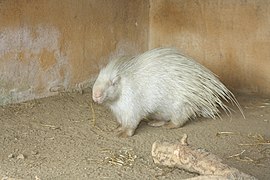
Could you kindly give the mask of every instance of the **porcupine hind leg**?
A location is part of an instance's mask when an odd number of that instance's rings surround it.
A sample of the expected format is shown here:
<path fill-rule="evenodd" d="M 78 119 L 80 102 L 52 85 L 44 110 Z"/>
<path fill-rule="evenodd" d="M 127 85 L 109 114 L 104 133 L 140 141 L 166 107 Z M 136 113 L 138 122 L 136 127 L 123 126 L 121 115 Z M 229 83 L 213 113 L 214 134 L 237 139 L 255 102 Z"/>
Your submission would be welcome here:
<path fill-rule="evenodd" d="M 148 125 L 153 127 L 157 127 L 164 126 L 166 123 L 166 121 L 154 120 L 150 120 L 152 121 L 148 122 Z"/>
<path fill-rule="evenodd" d="M 169 129 L 173 129 L 181 127 L 185 124 L 186 120 L 184 123 L 179 123 L 179 121 L 177 122 L 173 122 L 172 120 L 164 124 L 164 127 Z"/>
<path fill-rule="evenodd" d="M 165 127 L 171 129 L 182 127 L 188 120 L 188 116 L 179 115 L 175 115 L 169 116 L 164 114 L 166 113 L 160 114 L 161 113 L 157 113 L 155 114 L 151 114 L 149 117 L 151 121 L 149 122 L 148 123 L 149 126 L 156 127 L 164 126 Z M 184 113 L 182 114 L 187 114 L 185 113 Z"/>
<path fill-rule="evenodd" d="M 170 129 L 178 128 L 184 126 L 184 124 L 188 121 L 190 116 L 191 116 L 191 112 L 184 108 L 183 108 L 181 112 L 182 113 L 177 114 L 179 113 L 174 113 L 172 116 L 171 120 L 163 126 Z"/>
<path fill-rule="evenodd" d="M 158 127 L 163 126 L 169 129 L 172 129 L 182 127 L 188 119 L 186 120 L 180 120 L 180 118 L 174 118 L 170 120 L 168 121 L 169 120 L 164 121 L 166 120 L 150 120 L 152 121 L 148 122 L 148 125 L 154 127 Z"/>
<path fill-rule="evenodd" d="M 148 117 L 150 120 L 148 123 L 149 126 L 156 127 L 164 126 L 170 119 L 169 117 L 163 117 L 165 116 L 160 113 L 153 113 L 155 114 L 150 114 Z"/>

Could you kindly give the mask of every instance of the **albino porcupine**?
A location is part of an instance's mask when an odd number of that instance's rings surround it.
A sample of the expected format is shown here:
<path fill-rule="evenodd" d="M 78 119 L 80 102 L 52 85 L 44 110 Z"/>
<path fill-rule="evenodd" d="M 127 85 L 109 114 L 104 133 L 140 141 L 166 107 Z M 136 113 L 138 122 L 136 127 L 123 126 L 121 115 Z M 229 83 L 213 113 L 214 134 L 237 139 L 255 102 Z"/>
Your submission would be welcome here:
<path fill-rule="evenodd" d="M 140 121 L 144 118 L 150 117 L 152 119 L 159 120 L 160 123 L 151 125 L 166 125 L 172 128 L 183 126 L 189 118 L 199 116 L 214 118 L 220 114 L 219 107 L 226 112 L 230 112 L 229 108 L 221 100 L 229 101 L 234 104 L 242 111 L 237 101 L 234 96 L 216 77 L 211 71 L 193 60 L 183 55 L 174 49 L 168 48 L 158 48 L 146 52 L 133 58 L 123 57 L 114 59 L 104 68 L 100 72 L 93 87 L 93 100 L 99 104 L 104 103 L 109 106 L 115 115 L 120 126 L 118 129 L 120 132 L 119 136 L 125 137 L 132 136 Z"/>

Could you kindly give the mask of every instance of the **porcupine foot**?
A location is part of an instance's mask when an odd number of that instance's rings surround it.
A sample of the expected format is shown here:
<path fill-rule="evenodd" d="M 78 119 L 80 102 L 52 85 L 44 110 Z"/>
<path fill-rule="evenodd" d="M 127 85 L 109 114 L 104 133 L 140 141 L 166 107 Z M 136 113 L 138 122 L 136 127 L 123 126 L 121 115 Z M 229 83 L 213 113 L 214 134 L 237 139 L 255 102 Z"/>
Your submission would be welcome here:
<path fill-rule="evenodd" d="M 173 119 L 168 122 L 165 122 L 167 123 L 163 126 L 166 128 L 171 129 L 179 128 L 183 126 L 188 120 L 188 118 L 183 120 L 182 118 L 180 121 L 178 117 L 177 119 Z"/>
<path fill-rule="evenodd" d="M 167 123 L 164 121 L 157 120 L 153 120 L 149 122 L 148 121 L 148 125 L 154 127 L 158 127 L 163 126 Z"/>
<path fill-rule="evenodd" d="M 153 120 L 153 121 L 148 122 L 148 125 L 154 127 L 160 127 L 162 126 L 169 129 L 173 129 L 177 128 L 182 127 L 184 123 L 174 123 L 171 121 L 168 122 L 166 121 Z"/>
<path fill-rule="evenodd" d="M 164 124 L 164 126 L 165 128 L 172 129 L 178 128 L 182 126 L 182 124 L 176 124 L 171 121 L 170 121 Z"/>
<path fill-rule="evenodd" d="M 125 138 L 130 137 L 134 135 L 135 129 L 131 128 L 124 128 L 122 126 L 119 130 L 119 133 L 117 135 L 118 137 Z"/>

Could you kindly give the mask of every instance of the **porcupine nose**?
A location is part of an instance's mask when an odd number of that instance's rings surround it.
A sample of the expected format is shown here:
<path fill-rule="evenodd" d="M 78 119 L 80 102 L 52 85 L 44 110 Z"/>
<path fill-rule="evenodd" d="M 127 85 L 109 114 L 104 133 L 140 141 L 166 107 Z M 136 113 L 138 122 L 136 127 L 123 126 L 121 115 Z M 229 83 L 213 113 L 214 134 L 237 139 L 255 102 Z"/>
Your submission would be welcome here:
<path fill-rule="evenodd" d="M 100 91 L 94 91 L 93 94 L 92 99 L 93 97 L 94 102 L 100 103 L 101 98 L 102 96 L 102 92 Z"/>

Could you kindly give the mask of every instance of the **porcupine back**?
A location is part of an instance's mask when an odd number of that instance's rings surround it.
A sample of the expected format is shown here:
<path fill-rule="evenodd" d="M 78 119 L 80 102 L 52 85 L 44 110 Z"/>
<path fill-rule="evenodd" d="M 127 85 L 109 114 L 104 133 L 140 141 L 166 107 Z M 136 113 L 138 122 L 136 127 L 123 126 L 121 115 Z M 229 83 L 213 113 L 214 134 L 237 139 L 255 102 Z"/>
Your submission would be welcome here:
<path fill-rule="evenodd" d="M 146 116 L 152 113 L 160 113 L 162 116 L 170 118 L 171 114 L 181 117 L 184 119 L 192 117 L 199 116 L 214 118 L 220 114 L 219 108 L 223 109 L 226 113 L 230 114 L 230 110 L 222 101 L 230 102 L 236 105 L 242 113 L 242 110 L 234 96 L 218 79 L 212 72 L 192 59 L 181 54 L 176 49 L 166 48 L 159 48 L 147 52 L 143 54 L 128 60 L 120 59 L 113 64 L 112 69 L 115 73 L 121 76 L 122 80 L 122 96 L 119 100 L 123 101 L 128 100 L 131 108 L 141 116 Z"/>

